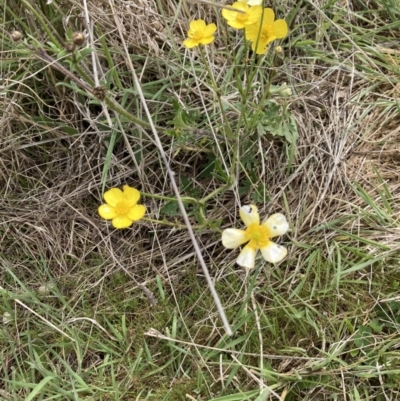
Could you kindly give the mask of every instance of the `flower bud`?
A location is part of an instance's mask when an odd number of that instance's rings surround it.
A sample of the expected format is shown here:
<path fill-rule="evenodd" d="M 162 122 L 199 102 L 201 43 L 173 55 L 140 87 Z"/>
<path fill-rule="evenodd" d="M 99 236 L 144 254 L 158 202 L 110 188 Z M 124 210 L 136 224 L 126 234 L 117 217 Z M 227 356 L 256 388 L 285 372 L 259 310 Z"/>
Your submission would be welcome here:
<path fill-rule="evenodd" d="M 290 87 L 288 87 L 286 83 L 283 83 L 280 88 L 279 93 L 282 97 L 288 97 L 292 95 L 292 91 Z"/>
<path fill-rule="evenodd" d="M 17 42 L 22 39 L 23 36 L 21 32 L 16 30 L 15 30 L 11 33 L 11 37 L 14 42 Z"/>
<path fill-rule="evenodd" d="M 75 49 L 75 44 L 73 43 L 67 43 L 65 46 L 66 51 L 70 53 L 72 53 Z"/>
<path fill-rule="evenodd" d="M 81 46 L 84 42 L 85 41 L 85 37 L 83 33 L 81 32 L 74 32 L 72 36 L 72 40 L 75 45 L 77 46 Z"/>
<path fill-rule="evenodd" d="M 5 325 L 11 322 L 12 321 L 11 314 L 7 312 L 4 312 L 3 314 L 3 318 L 2 320 L 4 325 Z"/>

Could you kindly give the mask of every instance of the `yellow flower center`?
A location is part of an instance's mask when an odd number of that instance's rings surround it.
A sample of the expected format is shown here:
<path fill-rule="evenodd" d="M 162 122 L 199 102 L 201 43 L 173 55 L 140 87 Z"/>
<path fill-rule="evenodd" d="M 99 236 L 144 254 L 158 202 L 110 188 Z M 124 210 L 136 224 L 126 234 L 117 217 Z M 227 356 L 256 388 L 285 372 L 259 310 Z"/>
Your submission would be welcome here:
<path fill-rule="evenodd" d="M 260 34 L 260 41 L 266 41 L 268 42 L 274 35 L 275 37 L 274 27 L 271 25 L 264 24 L 262 27 Z"/>
<path fill-rule="evenodd" d="M 247 22 L 248 18 L 248 14 L 246 13 L 237 13 L 236 20 L 238 22 L 243 23 Z"/>
<path fill-rule="evenodd" d="M 116 214 L 119 216 L 123 216 L 127 215 L 130 209 L 131 205 L 127 200 L 120 200 L 116 205 L 114 209 L 115 209 Z"/>
<path fill-rule="evenodd" d="M 202 31 L 196 30 L 190 30 L 188 33 L 188 37 L 194 40 L 198 41 L 202 39 L 203 39 L 204 35 Z"/>
<path fill-rule="evenodd" d="M 270 240 L 270 234 L 268 228 L 263 225 L 260 225 L 256 223 L 252 224 L 250 224 L 245 231 L 247 237 L 250 241 L 248 245 L 254 249 L 259 249 L 264 247 L 267 246 Z"/>

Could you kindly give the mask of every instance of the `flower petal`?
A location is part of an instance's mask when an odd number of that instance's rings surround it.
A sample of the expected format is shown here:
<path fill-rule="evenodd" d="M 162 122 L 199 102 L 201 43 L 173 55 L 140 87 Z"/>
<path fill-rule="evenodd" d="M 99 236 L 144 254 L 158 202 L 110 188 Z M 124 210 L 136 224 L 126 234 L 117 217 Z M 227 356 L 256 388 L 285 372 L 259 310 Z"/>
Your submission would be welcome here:
<path fill-rule="evenodd" d="M 256 42 L 259 34 L 260 28 L 260 24 L 258 23 L 254 23 L 256 24 L 249 25 L 245 27 L 245 38 L 250 41 Z"/>
<path fill-rule="evenodd" d="M 261 5 L 263 2 L 263 0 L 237 0 L 237 1 L 242 3 L 246 3 L 250 6 L 252 6 Z"/>
<path fill-rule="evenodd" d="M 273 22 L 274 36 L 276 36 L 276 38 L 284 38 L 288 33 L 288 27 L 286 21 L 282 19 L 279 19 Z"/>
<path fill-rule="evenodd" d="M 108 205 L 115 207 L 118 202 L 123 199 L 123 195 L 122 191 L 118 188 L 113 188 L 104 193 L 104 199 Z"/>
<path fill-rule="evenodd" d="M 262 255 L 266 261 L 272 263 L 276 263 L 281 261 L 285 258 L 287 254 L 287 250 L 286 248 L 275 243 L 271 241 L 270 241 L 267 246 L 261 248 L 261 251 Z"/>
<path fill-rule="evenodd" d="M 146 212 L 146 209 L 144 205 L 136 205 L 130 209 L 127 215 L 127 217 L 133 221 L 135 221 L 139 220 L 143 218 Z"/>
<path fill-rule="evenodd" d="M 104 219 L 108 220 L 112 219 L 117 216 L 117 215 L 114 208 L 111 206 L 106 204 L 102 204 L 98 209 L 98 212 L 100 216 Z"/>
<path fill-rule="evenodd" d="M 202 31 L 206 28 L 206 24 L 204 20 L 198 19 L 200 20 L 194 20 L 190 22 L 189 26 L 191 30 L 196 31 Z"/>
<path fill-rule="evenodd" d="M 140 192 L 135 188 L 130 187 L 127 185 L 126 184 L 123 188 L 123 195 L 125 200 L 129 201 L 129 204 L 134 205 L 137 203 L 140 198 Z"/>
<path fill-rule="evenodd" d="M 256 5 L 252 7 L 250 7 L 248 14 L 248 19 L 246 23 L 246 25 L 251 25 L 257 23 L 261 20 L 262 11 L 262 7 L 258 6 L 260 5 Z"/>
<path fill-rule="evenodd" d="M 260 55 L 266 53 L 267 49 L 268 51 L 268 46 L 267 48 L 269 41 L 267 40 L 261 40 L 261 38 L 257 41 L 253 41 L 252 44 L 252 50 L 258 54 Z"/>
<path fill-rule="evenodd" d="M 211 23 L 206 26 L 203 32 L 203 35 L 206 37 L 213 35 L 216 32 L 217 28 L 216 24 L 215 23 Z"/>
<path fill-rule="evenodd" d="M 270 234 L 270 238 L 273 238 L 284 234 L 288 231 L 289 225 L 286 218 L 283 214 L 279 213 L 278 213 L 271 215 L 262 225 L 266 226 Z"/>
<path fill-rule="evenodd" d="M 229 249 L 233 249 L 238 247 L 243 244 L 249 240 L 246 235 L 245 231 L 237 229 L 231 228 L 227 229 L 225 229 L 222 234 L 222 242 L 223 246 Z"/>
<path fill-rule="evenodd" d="M 117 216 L 112 220 L 112 224 L 115 228 L 120 229 L 126 228 L 132 225 L 133 221 L 129 218 L 126 216 Z"/>
<path fill-rule="evenodd" d="M 214 36 L 206 36 L 208 37 L 204 37 L 199 40 L 199 43 L 205 45 L 212 43 L 214 40 L 215 39 Z"/>
<path fill-rule="evenodd" d="M 225 9 L 222 9 L 222 16 L 228 21 L 232 20 L 236 18 L 237 12 L 236 12 L 232 10 L 228 9 L 223 8 Z"/>
<path fill-rule="evenodd" d="M 187 48 L 190 49 L 195 47 L 199 45 L 199 41 L 197 40 L 191 39 L 187 39 L 183 41 L 183 45 Z"/>
<path fill-rule="evenodd" d="M 245 3 L 247 2 L 236 2 L 229 6 L 230 7 L 240 11 L 233 11 L 235 10 L 223 8 L 222 11 L 222 16 L 227 20 L 234 20 L 239 16 L 237 15 L 244 14 L 239 12 L 242 11 L 245 13 L 249 10 L 250 7 Z"/>
<path fill-rule="evenodd" d="M 244 267 L 250 269 L 254 268 L 255 264 L 255 259 L 257 250 L 254 247 L 247 245 L 242 249 L 237 259 L 236 263 L 242 267 Z"/>
<path fill-rule="evenodd" d="M 246 226 L 247 227 L 252 224 L 256 224 L 259 225 L 260 220 L 257 207 L 254 205 L 245 205 L 247 206 L 242 206 L 239 211 L 240 216 L 242 220 Z"/>
<path fill-rule="evenodd" d="M 270 8 L 264 8 L 262 20 L 262 24 L 271 24 L 273 23 L 275 18 L 275 14 L 273 10 Z"/>
<path fill-rule="evenodd" d="M 228 25 L 233 28 L 237 29 L 241 29 L 245 28 L 245 24 L 242 22 L 241 22 L 234 20 L 230 20 L 226 22 L 228 23 Z"/>

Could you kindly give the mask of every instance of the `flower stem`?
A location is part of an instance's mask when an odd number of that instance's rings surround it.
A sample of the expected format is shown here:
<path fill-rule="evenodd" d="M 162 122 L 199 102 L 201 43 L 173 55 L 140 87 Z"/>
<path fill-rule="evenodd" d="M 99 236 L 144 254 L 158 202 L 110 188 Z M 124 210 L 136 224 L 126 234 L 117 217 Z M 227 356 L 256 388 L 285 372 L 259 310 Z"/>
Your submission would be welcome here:
<path fill-rule="evenodd" d="M 172 201 L 176 201 L 178 200 L 174 197 L 171 197 L 159 195 L 143 192 L 141 190 L 141 195 L 144 195 L 142 196 L 152 198 L 154 199 Z M 183 202 L 190 203 L 198 204 L 202 204 L 202 203 L 201 199 L 200 201 L 196 199 L 195 198 L 182 196 L 181 198 Z"/>
<path fill-rule="evenodd" d="M 232 171 L 231 171 L 226 184 L 218 188 L 211 193 L 201 199 L 197 202 L 203 206 L 204 207 L 207 201 L 214 197 L 218 194 L 228 189 L 232 186 L 234 180 L 233 173 Z"/>
<path fill-rule="evenodd" d="M 202 45 L 198 48 L 200 49 L 200 53 L 203 63 L 205 66 L 207 70 L 209 77 L 210 77 L 212 86 L 217 97 L 217 98 L 221 112 L 222 117 L 224 122 L 224 126 L 227 134 L 230 138 L 234 138 L 233 133 L 232 131 L 225 112 L 222 101 L 220 90 L 218 87 L 213 74 L 210 67 L 207 59 L 203 50 Z"/>
<path fill-rule="evenodd" d="M 143 217 L 141 220 L 148 222 L 169 226 L 171 226 L 178 229 L 187 229 L 187 225 L 183 224 L 172 222 L 165 220 L 159 220 Z M 201 229 L 205 227 L 203 225 L 195 226 L 193 224 L 192 228 L 195 229 Z"/>

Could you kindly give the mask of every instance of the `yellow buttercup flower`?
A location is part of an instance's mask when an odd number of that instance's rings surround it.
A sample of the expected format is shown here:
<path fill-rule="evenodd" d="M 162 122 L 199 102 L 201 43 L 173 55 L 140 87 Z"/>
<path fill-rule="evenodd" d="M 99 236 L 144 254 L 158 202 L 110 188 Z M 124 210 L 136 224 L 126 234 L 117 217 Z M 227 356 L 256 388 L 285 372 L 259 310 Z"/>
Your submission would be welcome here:
<path fill-rule="evenodd" d="M 267 219 L 264 223 L 260 224 L 260 219 L 257 207 L 253 205 L 241 207 L 239 212 L 242 220 L 246 226 L 246 230 L 235 229 L 233 228 L 225 229 L 222 234 L 222 245 L 229 249 L 234 249 L 242 245 L 247 243 L 240 253 L 237 262 L 240 266 L 250 269 L 255 267 L 255 258 L 259 248 L 263 257 L 267 262 L 274 263 L 279 262 L 285 258 L 287 254 L 287 249 L 271 241 L 271 238 L 285 234 L 288 230 L 289 226 L 285 216 L 279 213 L 274 214 Z"/>
<path fill-rule="evenodd" d="M 112 224 L 115 228 L 122 229 L 131 226 L 133 222 L 142 219 L 145 214 L 146 210 L 145 206 L 136 204 L 140 198 L 140 192 L 136 189 L 125 185 L 122 191 L 118 188 L 113 188 L 104 193 L 104 199 L 106 203 L 102 205 L 97 209 L 101 217 L 107 220 L 112 220 Z"/>
<path fill-rule="evenodd" d="M 259 54 L 263 54 L 267 51 L 269 43 L 277 39 L 284 38 L 288 33 L 288 27 L 286 22 L 282 19 L 275 20 L 275 15 L 273 10 L 269 8 L 264 8 L 263 15 L 259 22 L 249 26 L 246 26 L 245 33 L 246 39 L 252 41 L 252 50 Z"/>
<path fill-rule="evenodd" d="M 236 11 L 229 9 L 222 9 L 222 15 L 227 21 L 228 25 L 234 28 L 238 29 L 242 29 L 249 25 L 255 24 L 260 20 L 262 12 L 262 7 L 258 5 L 251 8 L 246 2 L 234 2 L 231 7 L 236 9 Z M 243 12 L 237 12 L 241 10 Z"/>
<path fill-rule="evenodd" d="M 217 29 L 216 25 L 213 23 L 207 25 L 204 20 L 198 19 L 200 20 L 194 20 L 190 22 L 190 28 L 188 34 L 189 39 L 184 40 L 183 44 L 186 48 L 190 49 L 200 45 L 200 44 L 205 45 L 212 43 L 214 40 L 214 34 Z"/>

